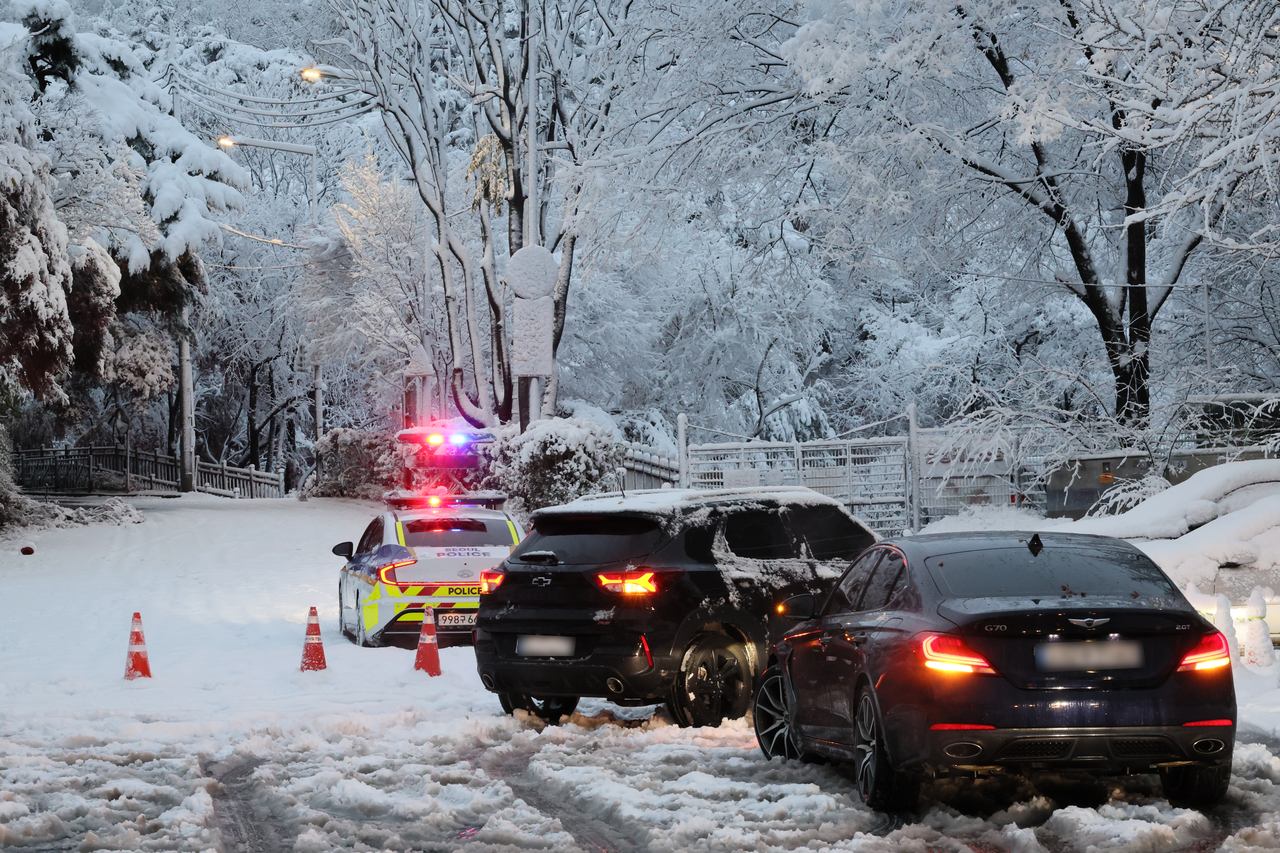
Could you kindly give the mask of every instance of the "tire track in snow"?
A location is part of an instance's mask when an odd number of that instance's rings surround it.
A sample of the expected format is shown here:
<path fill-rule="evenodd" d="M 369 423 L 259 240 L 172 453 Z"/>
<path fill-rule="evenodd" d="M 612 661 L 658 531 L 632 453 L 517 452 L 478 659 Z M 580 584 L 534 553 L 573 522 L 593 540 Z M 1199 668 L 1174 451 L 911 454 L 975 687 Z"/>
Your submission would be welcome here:
<path fill-rule="evenodd" d="M 256 784 L 249 778 L 255 769 L 267 761 L 262 758 L 210 763 L 201 759 L 201 773 L 217 780 L 221 786 L 220 790 L 211 788 L 215 821 L 223 842 L 221 849 L 227 853 L 284 853 L 286 847 L 274 822 L 260 818 L 255 810 L 251 795 Z"/>
<path fill-rule="evenodd" d="M 581 849 L 590 853 L 637 853 L 645 849 L 619 830 L 580 809 L 571 801 L 557 800 L 540 790 L 536 783 L 528 779 L 528 767 L 536 749 L 499 755 L 486 754 L 479 759 L 479 766 L 492 777 L 500 778 L 512 789 L 513 793 L 528 805 L 548 817 L 558 819 L 565 831 L 571 834 Z"/>

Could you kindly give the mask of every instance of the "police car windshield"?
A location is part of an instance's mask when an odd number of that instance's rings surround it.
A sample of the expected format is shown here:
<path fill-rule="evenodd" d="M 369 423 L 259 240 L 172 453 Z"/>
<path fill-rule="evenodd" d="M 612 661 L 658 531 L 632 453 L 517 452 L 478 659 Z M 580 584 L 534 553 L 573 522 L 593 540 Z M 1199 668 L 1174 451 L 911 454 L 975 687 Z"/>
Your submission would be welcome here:
<path fill-rule="evenodd" d="M 513 544 L 512 535 L 505 521 L 458 518 L 428 518 L 402 522 L 405 545 L 412 547 L 447 547 L 501 545 L 509 546 Z"/>

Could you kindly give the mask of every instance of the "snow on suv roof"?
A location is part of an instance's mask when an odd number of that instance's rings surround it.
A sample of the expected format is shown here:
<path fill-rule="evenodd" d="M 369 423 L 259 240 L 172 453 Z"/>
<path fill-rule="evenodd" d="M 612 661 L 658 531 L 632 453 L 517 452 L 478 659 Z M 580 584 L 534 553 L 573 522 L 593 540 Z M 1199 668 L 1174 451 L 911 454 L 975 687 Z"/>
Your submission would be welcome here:
<path fill-rule="evenodd" d="M 750 487 L 708 490 L 694 489 L 657 489 L 607 493 L 583 496 L 567 504 L 543 508 L 535 511 L 534 516 L 585 513 L 635 513 L 668 515 L 713 504 L 767 501 L 797 505 L 829 505 L 842 506 L 839 501 L 805 487 Z"/>

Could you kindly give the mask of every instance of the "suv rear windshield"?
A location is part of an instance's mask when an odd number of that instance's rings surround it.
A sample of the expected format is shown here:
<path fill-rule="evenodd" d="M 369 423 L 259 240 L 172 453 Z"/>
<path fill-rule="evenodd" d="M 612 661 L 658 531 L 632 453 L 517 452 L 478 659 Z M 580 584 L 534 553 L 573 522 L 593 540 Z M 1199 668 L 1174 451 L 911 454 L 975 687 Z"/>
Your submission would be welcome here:
<path fill-rule="evenodd" d="M 925 564 L 941 588 L 955 597 L 1057 597 L 1061 598 L 1177 596 L 1176 588 L 1158 566 L 1145 555 L 1117 550 L 1047 545 L 1036 557 L 1025 547 L 992 548 L 936 556 L 925 559 Z"/>
<path fill-rule="evenodd" d="M 442 547 L 504 545 L 513 545 L 511 532 L 504 521 L 445 517 L 403 521 L 404 544 L 411 547 Z"/>
<path fill-rule="evenodd" d="M 554 553 L 559 563 L 566 564 L 604 563 L 645 556 L 656 548 L 662 536 L 659 523 L 652 519 L 632 516 L 614 515 L 592 516 L 555 515 L 534 518 L 532 531 L 513 552 L 512 558 L 520 560 L 522 554 L 533 551 Z"/>

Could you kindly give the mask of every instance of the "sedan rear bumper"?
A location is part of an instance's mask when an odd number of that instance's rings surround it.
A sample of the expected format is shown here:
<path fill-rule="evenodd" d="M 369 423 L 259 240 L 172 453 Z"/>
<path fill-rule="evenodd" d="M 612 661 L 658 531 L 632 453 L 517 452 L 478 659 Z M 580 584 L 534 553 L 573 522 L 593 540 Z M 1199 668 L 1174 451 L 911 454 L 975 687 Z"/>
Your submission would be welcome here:
<path fill-rule="evenodd" d="M 932 730 L 928 732 L 925 765 L 940 773 L 1022 770 L 1079 769 L 1105 774 L 1146 773 L 1159 767 L 1190 763 L 1213 765 L 1230 764 L 1235 732 L 1234 726 L 1185 726 L 1035 729 Z"/>

